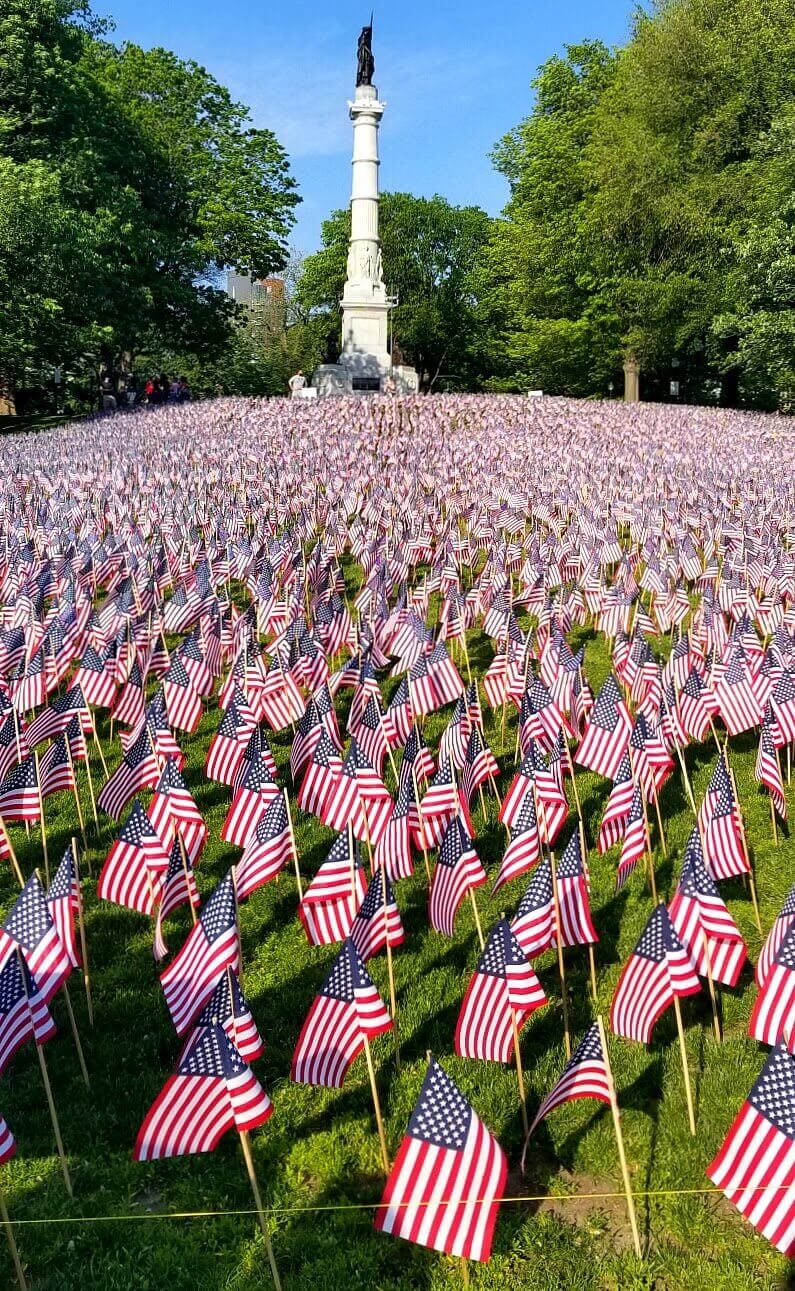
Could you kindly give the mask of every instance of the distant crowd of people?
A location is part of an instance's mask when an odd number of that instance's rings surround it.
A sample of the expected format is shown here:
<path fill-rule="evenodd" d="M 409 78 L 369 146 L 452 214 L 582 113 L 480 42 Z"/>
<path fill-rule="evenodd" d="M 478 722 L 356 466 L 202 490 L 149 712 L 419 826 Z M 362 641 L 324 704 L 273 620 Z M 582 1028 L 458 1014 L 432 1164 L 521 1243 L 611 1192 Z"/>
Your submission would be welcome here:
<path fill-rule="evenodd" d="M 158 405 L 168 403 L 185 403 L 191 399 L 191 390 L 187 379 L 183 376 L 176 378 L 169 377 L 165 372 L 147 379 L 141 390 L 136 379 L 133 375 L 122 377 L 117 389 L 110 376 L 104 377 L 101 385 L 102 407 L 103 411 L 113 411 L 120 407 L 132 407 L 137 404 Z"/>

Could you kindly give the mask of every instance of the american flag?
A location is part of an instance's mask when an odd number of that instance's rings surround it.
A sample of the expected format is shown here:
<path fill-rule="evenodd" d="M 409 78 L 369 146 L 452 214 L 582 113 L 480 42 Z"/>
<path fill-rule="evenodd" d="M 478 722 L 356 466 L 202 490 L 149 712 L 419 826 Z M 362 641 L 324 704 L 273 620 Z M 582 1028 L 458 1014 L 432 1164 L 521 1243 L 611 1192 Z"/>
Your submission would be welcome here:
<path fill-rule="evenodd" d="M 589 714 L 581 742 L 574 756 L 579 764 L 608 778 L 613 778 L 627 749 L 632 728 L 632 720 L 614 676 L 609 674 L 602 687 Z"/>
<path fill-rule="evenodd" d="M 455 1052 L 460 1056 L 509 1063 L 513 1050 L 514 1022 L 518 1032 L 537 1008 L 547 1002 L 542 988 L 507 920 L 500 919 L 490 933 L 469 984 L 459 1012 L 455 1035 Z"/>
<path fill-rule="evenodd" d="M 592 921 L 579 833 L 574 831 L 556 866 L 556 876 L 561 926 L 560 930 L 562 943 L 564 947 L 597 943 L 598 937 Z"/>
<path fill-rule="evenodd" d="M 281 796 L 280 790 L 263 761 L 256 761 L 242 766 L 236 777 L 234 795 L 221 830 L 221 839 L 244 849 L 271 802 Z"/>
<path fill-rule="evenodd" d="M 65 733 L 57 737 L 46 751 L 39 759 L 39 781 L 43 799 L 57 792 L 74 790 L 75 786 L 72 763 Z"/>
<path fill-rule="evenodd" d="M 707 1175 L 749 1222 L 786 1256 L 795 1254 L 795 1074 L 795 1059 L 784 1043 L 779 1043 L 769 1055 L 759 1077 L 734 1120 L 718 1153 L 707 1169 Z"/>
<path fill-rule="evenodd" d="M 198 726 L 202 715 L 201 699 L 188 672 L 179 656 L 174 654 L 171 659 L 170 666 L 162 681 L 162 690 L 167 717 L 170 725 L 188 733 L 194 733 Z"/>
<path fill-rule="evenodd" d="M 680 716 L 685 728 L 691 737 L 699 742 L 703 739 L 712 719 L 719 710 L 718 702 L 697 669 L 693 666 L 680 692 L 678 704 Z"/>
<path fill-rule="evenodd" d="M 411 779 L 411 768 L 418 783 L 432 776 L 435 770 L 435 766 L 433 756 L 425 741 L 419 726 L 415 724 L 411 727 L 403 749 L 403 759 L 401 765 L 401 778 L 406 779 Z"/>
<path fill-rule="evenodd" d="M 230 968 L 222 973 L 212 994 L 196 1020 L 196 1029 L 219 1023 L 223 1027 L 232 1043 L 246 1063 L 252 1063 L 264 1053 L 264 1044 L 236 974 Z M 186 1048 L 192 1043 L 189 1036 Z"/>
<path fill-rule="evenodd" d="M 379 694 L 370 694 L 359 720 L 353 727 L 349 721 L 349 729 L 356 738 L 359 745 L 379 776 L 382 772 L 383 762 L 388 750 L 388 745 L 383 725 L 383 713 Z"/>
<path fill-rule="evenodd" d="M 792 886 L 768 934 L 759 956 L 755 970 L 755 978 L 757 986 L 761 987 L 764 983 L 772 968 L 775 956 L 785 936 L 795 921 L 795 885 Z"/>
<path fill-rule="evenodd" d="M 497 1211 L 507 1175 L 507 1161 L 501 1148 L 438 1062 L 432 1058 L 375 1218 L 376 1229 L 447 1254 L 482 1261 L 489 1259 Z"/>
<path fill-rule="evenodd" d="M 789 743 L 795 741 L 795 674 L 792 669 L 784 669 L 775 684 L 771 694 L 771 699 L 776 721 L 785 741 Z"/>
<path fill-rule="evenodd" d="M 291 747 L 290 758 L 290 769 L 292 780 L 296 782 L 301 771 L 311 757 L 324 729 L 318 708 L 314 696 L 310 696 L 305 710 L 297 724 Z"/>
<path fill-rule="evenodd" d="M 624 835 L 627 818 L 632 808 L 635 791 L 635 785 L 628 751 L 623 758 L 616 772 L 612 788 L 602 818 L 597 843 L 598 849 L 601 855 L 621 840 Z"/>
<path fill-rule="evenodd" d="M 392 1020 L 352 940 L 346 938 L 322 987 L 314 1000 L 302 1027 L 293 1056 L 291 1078 L 294 1082 L 334 1088 L 341 1087 L 348 1068 L 365 1046 L 363 1042 L 392 1028 Z"/>
<path fill-rule="evenodd" d="M 468 712 L 465 695 L 461 695 L 456 702 L 453 712 L 441 737 L 439 747 L 439 759 L 448 758 L 458 770 L 463 766 L 467 744 L 472 727 Z"/>
<path fill-rule="evenodd" d="M 72 685 L 80 687 L 87 702 L 98 707 L 111 708 L 116 692 L 116 685 L 105 664 L 93 646 L 87 645 L 79 666 L 72 679 Z"/>
<path fill-rule="evenodd" d="M 337 750 L 327 732 L 323 730 L 318 741 L 313 750 L 297 799 L 299 806 L 308 813 L 316 815 L 322 820 L 328 804 L 332 800 L 342 769 L 342 762 Z"/>
<path fill-rule="evenodd" d="M 26 732 L 27 740 L 31 748 L 49 738 L 53 738 L 61 733 L 75 714 L 79 715 L 86 731 L 91 729 L 85 697 L 80 686 L 72 685 L 64 695 L 54 700 L 48 708 L 42 711 L 28 727 Z"/>
<path fill-rule="evenodd" d="M 43 996 L 38 991 L 21 953 L 16 952 L 7 958 L 0 971 L 0 1074 L 4 1071 L 19 1047 L 31 1038 L 38 1044 L 46 1043 L 56 1032 L 56 1027 Z"/>
<path fill-rule="evenodd" d="M 185 782 L 173 758 L 167 758 L 147 812 L 154 829 L 161 838 L 165 847 L 170 845 L 172 834 L 176 831 L 181 837 L 190 861 L 195 864 L 203 851 L 208 835 L 207 827 Z"/>
<path fill-rule="evenodd" d="M 35 757 L 30 755 L 10 772 L 0 785 L 0 816 L 6 821 L 34 821 L 40 818 L 39 784 Z"/>
<path fill-rule="evenodd" d="M 486 882 L 486 874 L 473 847 L 471 839 L 460 818 L 455 815 L 447 827 L 441 845 L 431 884 L 429 899 L 429 916 L 431 929 L 453 936 L 455 917 L 460 903 L 470 890 Z"/>
<path fill-rule="evenodd" d="M 347 938 L 353 921 L 367 890 L 358 844 L 346 831 L 339 835 L 305 893 L 299 909 L 299 916 L 311 945 L 332 944 Z"/>
<path fill-rule="evenodd" d="M 735 800 L 734 790 L 723 753 L 721 753 L 712 774 L 709 787 L 699 812 L 699 822 L 705 862 L 716 880 L 725 879 L 749 872 L 740 837 L 738 809 Z"/>
<path fill-rule="evenodd" d="M 551 866 L 550 860 L 545 859 L 538 865 L 526 889 L 511 925 L 512 931 L 527 957 L 533 958 L 555 944 L 556 926 Z"/>
<path fill-rule="evenodd" d="M 733 655 L 724 673 L 716 679 L 714 690 L 723 720 L 730 735 L 737 735 L 760 724 L 762 719 L 762 708 L 752 686 L 743 651 L 737 650 Z"/>
<path fill-rule="evenodd" d="M 0 930 L 0 963 L 20 949 L 37 987 L 46 1003 L 50 1001 L 69 976 L 73 967 L 68 950 L 61 938 L 48 906 L 46 893 L 37 874 L 30 876 L 11 909 Z"/>
<path fill-rule="evenodd" d="M 240 969 L 236 903 L 233 878 L 230 870 L 215 888 L 202 909 L 199 918 L 176 957 L 160 977 L 167 1005 L 178 1035 L 183 1035 L 214 990 L 220 973 L 228 967 L 239 973 Z"/>
<path fill-rule="evenodd" d="M 183 850 L 177 837 L 172 842 L 168 867 L 162 880 L 161 895 L 155 922 L 153 952 L 155 960 L 162 960 L 168 953 L 168 948 L 165 942 L 162 928 L 163 922 L 174 910 L 184 903 L 189 903 L 197 910 L 201 903 L 191 863 Z"/>
<path fill-rule="evenodd" d="M 611 1087 L 598 1024 L 594 1022 L 583 1037 L 553 1087 L 543 1100 L 530 1127 L 529 1134 L 533 1132 L 543 1119 L 553 1110 L 564 1103 L 584 1098 L 593 1098 L 611 1104 Z"/>
<path fill-rule="evenodd" d="M 115 696 L 111 711 L 114 718 L 117 722 L 132 726 L 136 725 L 144 715 L 145 707 L 145 682 L 138 660 L 134 657 L 128 677 Z"/>
<path fill-rule="evenodd" d="M 622 888 L 645 854 L 651 852 L 641 787 L 635 785 L 631 806 L 625 822 L 622 848 L 616 875 L 616 891 Z"/>
<path fill-rule="evenodd" d="M 452 765 L 449 759 L 441 759 L 436 772 L 421 802 L 423 820 L 431 821 L 437 818 L 445 819 L 458 810 L 459 804 L 459 795 L 456 787 Z"/>
<path fill-rule="evenodd" d="M 27 730 L 23 720 L 14 714 L 9 713 L 0 724 L 0 780 L 4 780 L 11 770 L 26 759 L 31 752 Z"/>
<path fill-rule="evenodd" d="M 284 797 L 279 795 L 272 799 L 248 840 L 243 853 L 236 867 L 237 890 L 238 900 L 243 900 L 257 888 L 276 876 L 287 862 L 295 859 L 295 847 Z"/>
<path fill-rule="evenodd" d="M 161 878 L 167 871 L 169 864 L 169 854 L 137 799 L 128 818 L 111 847 L 98 879 L 97 896 L 147 915 L 152 915 L 160 894 Z"/>
<path fill-rule="evenodd" d="M 505 883 L 524 873 L 535 865 L 540 858 L 541 849 L 532 784 L 526 791 L 520 808 L 509 828 L 509 840 L 491 891 L 496 893 Z"/>
<path fill-rule="evenodd" d="M 355 836 L 362 841 L 369 839 L 372 844 L 377 844 L 386 827 L 392 812 L 393 804 L 391 796 L 354 736 L 338 776 L 320 814 L 323 822 L 331 828 L 341 830 L 350 825 Z"/>
<path fill-rule="evenodd" d="M 148 1161 L 214 1150 L 224 1134 L 232 1127 L 239 1132 L 249 1131 L 265 1123 L 273 1109 L 269 1098 L 219 1023 L 214 1023 L 200 1029 L 182 1054 L 175 1074 L 170 1077 L 149 1110 L 138 1133 L 133 1154 L 137 1161 Z"/>
<path fill-rule="evenodd" d="M 788 1040 L 795 1020 L 795 927 L 791 926 L 784 935 L 773 957 L 768 971 L 754 1004 L 749 1024 L 749 1035 L 765 1044 L 774 1045 L 783 1037 Z"/>
<path fill-rule="evenodd" d="M 499 767 L 493 755 L 484 740 L 478 727 L 473 726 L 468 740 L 461 780 L 461 788 L 466 799 L 469 803 L 475 790 L 489 779 L 496 778 L 499 774 Z"/>
<path fill-rule="evenodd" d="M 72 967 L 80 967 L 75 931 L 75 914 L 79 913 L 80 905 L 80 895 L 72 848 L 68 847 L 53 877 L 46 894 L 47 905 L 62 945 Z"/>
<path fill-rule="evenodd" d="M 756 780 L 766 787 L 776 811 L 782 820 L 786 819 L 787 811 L 783 779 L 776 746 L 772 732 L 772 724 L 767 718 L 769 707 L 766 711 L 766 718 L 762 723 L 754 775 Z"/>
<path fill-rule="evenodd" d="M 154 788 L 160 776 L 160 765 L 153 749 L 148 728 L 144 728 L 127 750 L 120 765 L 110 777 L 97 798 L 98 805 L 115 820 L 119 819 L 126 805 L 133 796 L 145 788 Z"/>
<path fill-rule="evenodd" d="M 218 728 L 211 740 L 205 765 L 205 775 L 211 780 L 227 785 L 231 784 L 242 760 L 247 741 L 256 724 L 256 718 L 249 708 L 250 716 L 241 714 L 234 701 L 222 715 Z"/>
<path fill-rule="evenodd" d="M 611 1004 L 610 1025 L 615 1034 L 647 1044 L 657 1019 L 673 1002 L 675 996 L 681 997 L 699 992 L 701 987 L 692 959 L 676 933 L 665 906 L 661 904 L 654 909 L 635 948 L 623 969 Z"/>
<path fill-rule="evenodd" d="M 404 943 L 405 935 L 399 909 L 388 876 L 378 869 L 373 875 L 364 898 L 350 928 L 350 939 L 365 962 L 388 944 L 392 948 Z"/>
<path fill-rule="evenodd" d="M 384 866 L 391 880 L 410 877 L 414 870 L 411 852 L 412 824 L 412 811 L 417 821 L 417 828 L 420 829 L 413 784 L 409 783 L 399 784 L 391 815 L 375 849 L 374 856 L 374 864 L 377 869 Z"/>
<path fill-rule="evenodd" d="M 669 905 L 669 914 L 676 933 L 690 954 L 700 976 L 705 977 L 710 972 L 714 981 L 732 987 L 736 985 L 747 956 L 746 948 L 739 930 L 704 863 L 699 834 L 696 827 L 692 832 L 686 848 L 676 892 Z"/>
<path fill-rule="evenodd" d="M 17 1145 L 12 1133 L 7 1124 L 2 1116 L 0 1116 L 0 1165 L 4 1164 L 14 1156 L 17 1150 Z"/>

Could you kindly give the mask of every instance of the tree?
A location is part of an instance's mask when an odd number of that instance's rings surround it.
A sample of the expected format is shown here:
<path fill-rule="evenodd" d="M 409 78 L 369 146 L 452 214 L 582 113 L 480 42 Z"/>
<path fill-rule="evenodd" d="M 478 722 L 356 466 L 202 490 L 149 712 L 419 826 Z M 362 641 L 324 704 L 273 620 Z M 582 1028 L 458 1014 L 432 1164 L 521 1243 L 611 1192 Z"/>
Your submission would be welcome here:
<path fill-rule="evenodd" d="M 129 362 L 136 351 L 170 346 L 199 354 L 220 353 L 228 342 L 235 309 L 213 282 L 221 265 L 259 274 L 272 274 L 284 263 L 297 195 L 284 152 L 270 131 L 252 128 L 248 114 L 205 70 L 164 50 L 144 51 L 133 45 L 113 46 L 82 0 L 4 0 L 0 32 L 0 158 L 5 158 L 4 189 L 30 187 L 26 216 L 0 231 L 0 277 L 14 278 L 22 261 L 37 262 L 41 241 L 33 226 L 45 190 L 53 234 L 74 250 L 73 261 L 82 274 L 79 294 L 64 273 L 38 285 L 23 274 L 14 307 L 30 320 L 43 313 L 48 324 L 39 334 L 29 326 L 27 347 L 19 327 L 10 329 L 2 360 L 5 385 L 18 383 L 31 363 L 68 362 L 76 346 L 96 345 L 107 367 Z"/>
<path fill-rule="evenodd" d="M 600 41 L 566 47 L 565 57 L 555 56 L 543 64 L 533 82 L 536 98 L 532 114 L 501 140 L 493 152 L 494 163 L 510 183 L 510 197 L 502 220 L 496 222 L 480 267 L 482 309 L 491 333 L 497 379 L 491 384 L 512 388 L 535 384 L 558 393 L 581 394 L 605 387 L 619 364 L 618 320 L 599 288 L 597 257 L 587 220 L 594 189 L 586 157 L 599 101 L 614 74 L 615 58 Z"/>
<path fill-rule="evenodd" d="M 387 288 L 399 301 L 391 316 L 394 342 L 406 360 L 419 370 L 423 390 L 433 389 L 443 375 L 469 385 L 477 379 L 478 332 L 479 324 L 475 266 L 488 238 L 491 225 L 490 217 L 477 206 L 455 207 L 439 196 L 428 199 L 405 193 L 383 193 L 380 202 L 380 230 Z M 297 296 L 306 309 L 336 311 L 345 282 L 350 223 L 349 210 L 337 210 L 322 225 L 322 249 L 305 260 Z M 327 330 L 337 332 L 340 328 L 333 312 L 326 317 Z"/>

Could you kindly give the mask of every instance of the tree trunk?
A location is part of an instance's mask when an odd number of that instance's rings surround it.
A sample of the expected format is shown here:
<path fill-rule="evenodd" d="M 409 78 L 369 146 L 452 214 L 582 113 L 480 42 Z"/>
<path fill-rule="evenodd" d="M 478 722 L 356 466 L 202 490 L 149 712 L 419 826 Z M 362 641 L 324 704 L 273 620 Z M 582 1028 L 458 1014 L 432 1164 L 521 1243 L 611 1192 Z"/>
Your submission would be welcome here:
<path fill-rule="evenodd" d="M 16 416 L 16 409 L 14 388 L 10 381 L 6 378 L 0 375 L 0 416 Z"/>

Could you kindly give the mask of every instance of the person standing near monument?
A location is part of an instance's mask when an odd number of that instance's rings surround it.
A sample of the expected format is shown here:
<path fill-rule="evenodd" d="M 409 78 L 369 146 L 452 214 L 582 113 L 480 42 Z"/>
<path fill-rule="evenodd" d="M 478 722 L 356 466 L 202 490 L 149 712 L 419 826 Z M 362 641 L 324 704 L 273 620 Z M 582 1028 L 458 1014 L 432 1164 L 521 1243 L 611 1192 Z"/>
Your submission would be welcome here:
<path fill-rule="evenodd" d="M 291 377 L 289 381 L 290 396 L 292 399 L 301 397 L 301 393 L 306 386 L 306 380 L 301 369 L 299 369 L 296 374 Z"/>

